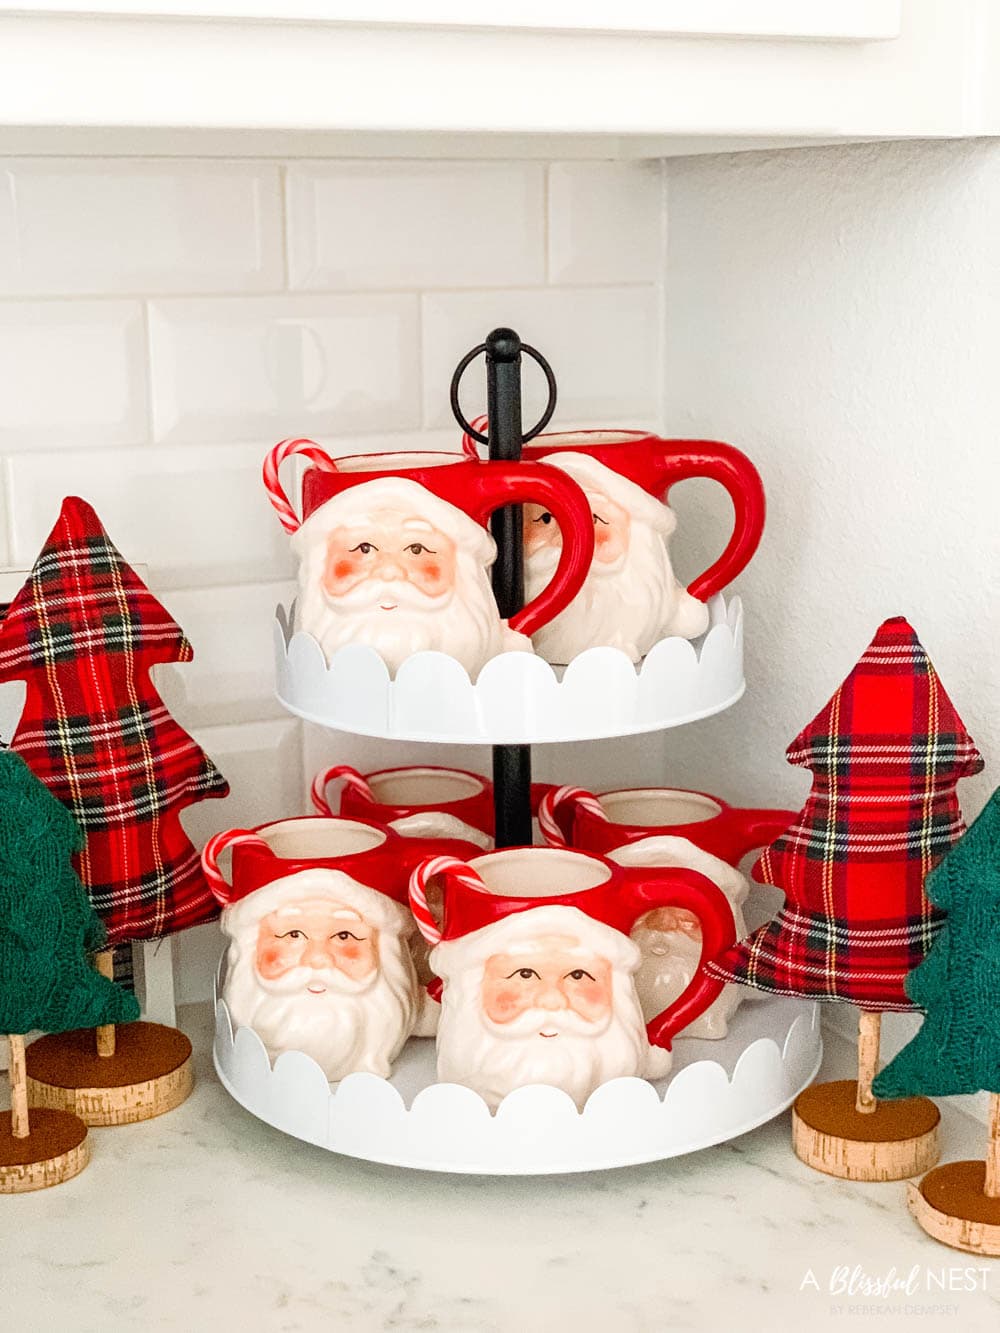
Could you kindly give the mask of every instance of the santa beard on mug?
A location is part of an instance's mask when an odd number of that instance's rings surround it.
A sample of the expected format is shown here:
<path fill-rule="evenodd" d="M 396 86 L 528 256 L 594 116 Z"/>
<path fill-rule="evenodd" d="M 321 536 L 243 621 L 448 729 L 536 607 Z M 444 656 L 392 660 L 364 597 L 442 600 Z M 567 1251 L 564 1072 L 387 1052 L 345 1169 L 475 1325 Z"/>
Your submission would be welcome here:
<path fill-rule="evenodd" d="M 445 983 L 438 1029 L 438 1075 L 441 1080 L 461 1084 L 478 1092 L 493 1110 L 510 1091 L 532 1084 L 547 1084 L 563 1089 L 582 1111 L 588 1097 L 598 1085 L 620 1076 L 664 1077 L 671 1065 L 670 1052 L 649 1044 L 632 976 L 640 961 L 639 951 L 627 937 L 571 908 L 540 908 L 508 917 L 465 938 L 440 943 L 431 954 L 431 965 Z"/>
<path fill-rule="evenodd" d="M 533 636 L 534 649 L 552 663 L 565 663 L 590 646 L 612 646 L 624 651 L 634 663 L 642 658 L 656 642 L 670 634 L 692 639 L 705 631 L 710 617 L 706 605 L 691 596 L 675 577 L 666 544 L 677 523 L 673 512 L 638 486 L 585 454 L 558 452 L 541 460 L 561 469 L 583 488 L 591 505 L 595 528 L 595 553 L 584 587 L 567 608 Z M 526 595 L 532 598 L 550 580 L 561 552 L 561 537 L 551 514 L 537 506 L 526 506 L 524 523 Z"/>
<path fill-rule="evenodd" d="M 310 870 L 272 883 L 224 909 L 221 927 L 230 938 L 223 994 L 234 1028 L 246 1026 L 256 1031 L 272 1061 L 284 1051 L 298 1050 L 316 1060 L 331 1083 L 360 1070 L 389 1078 L 396 1058 L 419 1019 L 420 998 L 408 941 L 413 921 L 398 904 L 336 870 Z"/>
<path fill-rule="evenodd" d="M 302 524 L 291 543 L 299 559 L 297 627 L 316 637 L 328 660 L 339 647 L 362 642 L 379 653 L 392 673 L 413 653 L 432 649 L 450 654 L 473 676 L 490 658 L 503 651 L 530 650 L 530 642 L 500 619 L 488 572 L 497 552 L 490 534 L 461 511 L 409 479 L 388 477 L 358 484 L 327 501 Z"/>

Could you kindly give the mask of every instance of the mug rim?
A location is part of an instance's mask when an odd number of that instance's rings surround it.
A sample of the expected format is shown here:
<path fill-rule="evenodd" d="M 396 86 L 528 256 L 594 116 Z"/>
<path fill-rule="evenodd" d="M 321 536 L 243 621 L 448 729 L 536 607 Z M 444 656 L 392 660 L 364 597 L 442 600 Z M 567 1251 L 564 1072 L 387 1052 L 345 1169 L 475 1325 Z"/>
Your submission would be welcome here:
<path fill-rule="evenodd" d="M 603 857 L 580 849 L 533 845 L 495 849 L 470 859 L 467 864 L 479 877 L 490 895 L 500 900 L 508 899 L 531 900 L 541 903 L 556 902 L 565 897 L 574 896 L 596 889 L 605 889 L 615 877 L 617 867 Z M 544 891 L 529 888 L 516 892 L 508 892 L 492 886 L 483 874 L 483 864 L 503 859 L 509 863 L 513 856 L 525 861 L 534 860 L 537 864 L 540 860 L 588 863 L 602 876 L 593 882 L 577 886 Z"/>
<path fill-rule="evenodd" d="M 488 779 L 470 771 L 442 765 L 403 765 L 397 767 L 374 771 L 364 776 L 378 804 L 392 807 L 407 806 L 419 806 L 435 809 L 443 800 L 450 803 L 471 799 L 488 792 Z M 377 792 L 375 785 L 380 779 L 405 778 L 418 778 L 423 776 L 459 780 L 466 783 L 470 789 L 461 794 L 445 798 L 433 798 L 428 801 L 399 800 L 384 797 Z"/>
<path fill-rule="evenodd" d="M 396 468 L 403 470 L 415 470 L 477 461 L 462 453 L 452 451 L 412 450 L 386 451 L 348 455 L 332 460 L 336 471 L 349 474 L 368 471 L 384 472 Z M 390 460 L 380 467 L 376 464 L 381 460 Z"/>
<path fill-rule="evenodd" d="M 384 848 L 390 841 L 392 831 L 374 822 L 355 818 L 351 816 L 309 814 L 289 817 L 258 826 L 252 830 L 267 846 L 269 853 L 277 859 L 291 861 L 320 861 L 349 858 Z M 321 824 L 333 825 L 342 829 L 347 826 L 378 836 L 376 841 L 367 846 L 348 851 L 337 851 L 324 855 L 313 853 L 298 855 L 282 855 L 275 851 L 267 835 L 278 831 L 282 831 L 307 823 L 314 828 Z M 250 846 L 243 850 L 252 851 Z"/>
<path fill-rule="evenodd" d="M 726 807 L 720 800 L 710 794 L 695 790 L 660 787 L 644 787 L 632 789 L 616 789 L 598 794 L 597 799 L 607 815 L 609 822 L 619 827 L 646 828 L 650 829 L 703 824 L 722 815 Z M 609 798 L 622 798 L 622 805 L 630 798 L 641 802 L 645 798 L 659 799 L 677 797 L 706 808 L 706 814 L 702 817 L 666 820 L 651 824 L 637 823 L 633 820 L 616 819 L 604 803 Z"/>

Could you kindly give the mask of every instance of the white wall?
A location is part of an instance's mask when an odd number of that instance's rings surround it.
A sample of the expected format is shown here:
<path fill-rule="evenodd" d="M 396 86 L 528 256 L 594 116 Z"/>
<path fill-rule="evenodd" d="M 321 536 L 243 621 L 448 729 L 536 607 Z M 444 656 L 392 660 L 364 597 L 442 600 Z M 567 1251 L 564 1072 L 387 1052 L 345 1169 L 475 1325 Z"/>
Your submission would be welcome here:
<path fill-rule="evenodd" d="M 770 516 L 763 546 L 741 582 L 748 614 L 747 696 L 736 711 L 676 736 L 679 767 L 690 784 L 746 798 L 801 802 L 809 776 L 784 764 L 784 747 L 827 700 L 885 615 L 909 616 L 987 762 L 985 774 L 962 784 L 960 798 L 970 818 L 1000 781 L 1000 531 L 1000 144 L 919 142 L 673 161 L 669 165 L 665 417 L 671 432 L 722 436 L 745 448 L 763 471 Z M 719 528 L 703 494 L 690 497 L 681 516 L 710 532 Z M 906 1026 L 892 1015 L 887 1051 Z"/>
<path fill-rule="evenodd" d="M 558 423 L 657 426 L 662 394 L 662 173 L 660 165 L 526 162 L 258 161 L 16 158 L 0 161 L 0 443 L 4 496 L 0 525 L 0 564 L 29 567 L 69 492 L 89 498 L 128 560 L 148 566 L 148 578 L 195 644 L 195 663 L 164 673 L 163 695 L 231 780 L 232 797 L 192 808 L 185 822 L 198 842 L 223 827 L 262 821 L 305 809 L 302 729 L 272 701 L 271 616 L 292 572 L 287 541 L 260 486 L 260 461 L 277 438 L 310 434 L 339 452 L 458 443 L 447 404 L 450 375 L 459 357 L 497 324 L 511 323 L 547 353 L 560 379 Z M 179 998 L 207 997 L 220 945 L 214 926 L 178 939 Z M 309 743 L 308 776 L 321 755 L 374 765 L 389 749 L 318 733 Z M 482 370 L 469 376 L 468 414 L 483 410 Z M 526 371 L 527 415 L 542 403 L 541 377 Z M 539 761 L 554 777 L 570 772 L 550 756 Z"/>

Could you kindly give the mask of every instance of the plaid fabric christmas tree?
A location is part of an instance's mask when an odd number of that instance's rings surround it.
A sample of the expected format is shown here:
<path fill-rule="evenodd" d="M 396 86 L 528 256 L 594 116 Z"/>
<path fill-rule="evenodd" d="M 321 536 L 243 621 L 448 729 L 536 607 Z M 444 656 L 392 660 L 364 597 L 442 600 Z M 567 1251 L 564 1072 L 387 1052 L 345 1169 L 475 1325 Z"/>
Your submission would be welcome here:
<path fill-rule="evenodd" d="M 941 918 L 924 893 L 924 879 L 965 829 L 956 793 L 958 779 L 982 771 L 983 761 L 908 621 L 895 617 L 882 625 L 861 659 L 824 709 L 789 746 L 787 760 L 814 772 L 813 787 L 799 819 L 762 854 L 753 872 L 759 881 L 782 888 L 787 898 L 777 917 L 707 966 L 710 975 L 766 991 L 852 1002 L 868 1010 L 913 1009 L 902 985 L 907 974 L 926 954 Z"/>
<path fill-rule="evenodd" d="M 189 641 L 115 548 L 90 504 L 69 497 L 32 571 L 0 625 L 0 681 L 26 680 L 26 704 L 11 744 L 37 776 L 70 809 L 86 840 L 76 866 L 95 910 L 103 920 L 109 945 L 159 937 L 215 917 L 218 908 L 200 869 L 199 856 L 180 824 L 180 810 L 203 798 L 226 796 L 229 786 L 210 760 L 169 714 L 148 676 L 153 664 L 190 661 L 194 655 Z"/>

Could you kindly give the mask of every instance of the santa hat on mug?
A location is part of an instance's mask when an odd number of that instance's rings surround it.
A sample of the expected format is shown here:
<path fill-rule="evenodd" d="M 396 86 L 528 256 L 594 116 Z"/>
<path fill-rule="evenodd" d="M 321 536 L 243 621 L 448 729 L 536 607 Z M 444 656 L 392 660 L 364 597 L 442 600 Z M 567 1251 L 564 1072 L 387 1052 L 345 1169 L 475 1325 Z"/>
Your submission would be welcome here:
<path fill-rule="evenodd" d="M 407 910 L 379 890 L 368 887 L 342 871 L 328 868 L 314 868 L 299 871 L 272 881 L 226 906 L 222 913 L 221 924 L 224 931 L 231 936 L 251 928 L 256 929 L 264 918 L 273 912 L 305 902 L 323 901 L 339 904 L 354 918 L 362 918 L 374 928 L 396 935 L 408 934 L 412 927 L 412 918 Z"/>
<path fill-rule="evenodd" d="M 454 505 L 440 498 L 423 485 L 409 478 L 386 475 L 351 486 L 322 503 L 305 519 L 291 539 L 291 548 L 298 558 L 304 559 L 317 541 L 338 527 L 370 518 L 372 512 L 386 509 L 417 516 L 452 539 L 460 550 L 468 553 L 478 565 L 490 566 L 496 558 L 496 544 L 487 530 Z"/>
<path fill-rule="evenodd" d="M 558 937 L 566 943 L 559 946 L 567 954 L 598 955 L 607 959 L 616 974 L 632 975 L 642 959 L 638 947 L 627 935 L 577 907 L 554 904 L 525 908 L 463 934 L 453 930 L 443 937 L 430 954 L 429 963 L 436 974 L 446 981 L 458 970 L 484 966 L 488 958 L 498 953 L 516 954 L 529 952 L 542 937 Z"/>
<path fill-rule="evenodd" d="M 585 453 L 561 450 L 544 456 L 540 461 L 562 470 L 585 491 L 601 493 L 614 503 L 626 510 L 631 517 L 646 524 L 666 538 L 676 529 L 676 517 L 667 504 L 655 498 L 639 485 Z"/>

